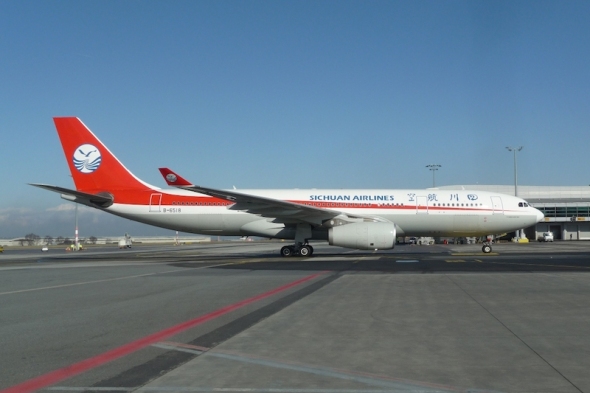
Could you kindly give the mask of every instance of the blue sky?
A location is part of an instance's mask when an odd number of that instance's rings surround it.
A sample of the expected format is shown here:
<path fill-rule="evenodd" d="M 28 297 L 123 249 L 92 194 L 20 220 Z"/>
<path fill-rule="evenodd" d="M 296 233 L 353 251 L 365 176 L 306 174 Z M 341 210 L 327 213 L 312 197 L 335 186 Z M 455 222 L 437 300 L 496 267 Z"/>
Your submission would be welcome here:
<path fill-rule="evenodd" d="M 513 156 L 504 147 L 524 145 L 518 156 L 519 185 L 590 185 L 587 160 L 590 137 L 590 1 L 468 1 L 9 1 L 0 2 L 0 165 L 4 177 L 0 194 L 0 237 L 16 237 L 32 232 L 42 235 L 69 235 L 73 215 L 72 206 L 54 194 L 26 185 L 33 181 L 69 187 L 73 186 L 51 118 L 55 116 L 79 116 L 134 174 L 153 185 L 165 186 L 156 168 L 168 165 L 197 184 L 221 188 L 386 188 L 424 188 L 433 185 L 426 164 L 441 164 L 436 184 L 513 184 Z M 86 235 L 112 235 L 126 230 L 134 234 L 170 233 L 86 210 L 80 215 L 91 228 Z"/>

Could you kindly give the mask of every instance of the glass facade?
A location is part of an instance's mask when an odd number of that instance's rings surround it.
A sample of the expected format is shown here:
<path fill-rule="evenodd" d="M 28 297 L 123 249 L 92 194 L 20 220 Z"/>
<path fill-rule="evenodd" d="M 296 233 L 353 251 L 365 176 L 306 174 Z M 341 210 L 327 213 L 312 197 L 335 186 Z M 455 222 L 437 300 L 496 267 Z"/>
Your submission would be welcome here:
<path fill-rule="evenodd" d="M 590 206 L 543 206 L 545 207 L 538 206 L 534 206 L 539 210 L 544 213 L 545 217 L 590 217 Z"/>

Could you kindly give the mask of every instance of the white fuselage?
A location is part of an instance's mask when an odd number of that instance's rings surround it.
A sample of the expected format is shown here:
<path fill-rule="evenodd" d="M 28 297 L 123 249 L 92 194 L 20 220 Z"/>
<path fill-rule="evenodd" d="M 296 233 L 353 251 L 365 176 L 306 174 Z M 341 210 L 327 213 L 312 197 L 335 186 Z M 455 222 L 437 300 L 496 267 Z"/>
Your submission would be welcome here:
<path fill-rule="evenodd" d="M 306 256 L 313 254 L 313 247 L 308 245 L 309 240 L 327 240 L 330 245 L 362 250 L 391 249 L 399 236 L 421 236 L 452 237 L 502 234 L 528 227 L 543 219 L 543 214 L 518 197 L 479 191 L 426 189 L 422 190 L 223 190 L 196 185 L 169 168 L 158 168 L 167 185 L 175 189 L 163 190 L 146 183 L 132 174 L 92 132 L 76 117 L 55 117 L 54 121 L 70 171 L 76 186 L 76 190 L 45 184 L 31 184 L 38 187 L 61 194 L 65 199 L 97 208 L 119 216 L 156 226 L 184 232 L 225 236 L 258 236 L 294 240 L 294 245 L 281 247 L 281 256 L 297 255 Z M 486 243 L 481 250 L 485 253 L 491 252 L 491 247 Z"/>
<path fill-rule="evenodd" d="M 505 233 L 531 226 L 543 219 L 543 214 L 520 198 L 502 194 L 479 191 L 425 189 L 419 190 L 238 190 L 246 194 L 277 199 L 363 217 L 375 217 L 390 221 L 395 224 L 398 236 L 476 236 Z M 166 190 L 154 189 L 149 199 L 142 204 L 114 204 L 102 210 L 127 218 L 148 224 L 185 232 L 216 235 L 239 236 L 259 236 L 292 239 L 295 235 L 292 223 L 283 214 L 280 221 L 273 219 L 272 214 L 253 214 L 243 210 L 233 210 L 231 202 L 183 190 Z M 313 239 L 326 240 L 328 231 L 320 225 L 313 230 Z"/>

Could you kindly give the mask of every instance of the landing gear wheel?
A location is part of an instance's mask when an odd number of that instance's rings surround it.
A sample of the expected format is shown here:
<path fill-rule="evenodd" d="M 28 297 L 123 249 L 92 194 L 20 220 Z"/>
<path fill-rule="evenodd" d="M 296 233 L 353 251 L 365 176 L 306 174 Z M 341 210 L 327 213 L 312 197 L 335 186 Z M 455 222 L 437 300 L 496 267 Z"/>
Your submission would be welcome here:
<path fill-rule="evenodd" d="M 311 245 L 307 245 L 308 248 L 309 246 L 310 251 L 311 251 L 309 255 L 311 255 L 309 256 L 313 255 L 314 251 L 314 249 Z"/>
<path fill-rule="evenodd" d="M 491 245 L 488 244 L 484 244 L 482 247 L 482 252 L 485 253 L 489 253 L 493 250 L 492 249 Z"/>
<path fill-rule="evenodd" d="M 310 246 L 304 245 L 306 246 L 302 246 L 299 251 L 300 255 L 304 257 L 310 256 L 312 253 L 313 252 Z"/>
<path fill-rule="evenodd" d="M 281 256 L 286 257 L 288 257 L 293 256 L 294 252 L 294 250 L 292 246 L 285 246 L 281 248 L 280 252 Z"/>

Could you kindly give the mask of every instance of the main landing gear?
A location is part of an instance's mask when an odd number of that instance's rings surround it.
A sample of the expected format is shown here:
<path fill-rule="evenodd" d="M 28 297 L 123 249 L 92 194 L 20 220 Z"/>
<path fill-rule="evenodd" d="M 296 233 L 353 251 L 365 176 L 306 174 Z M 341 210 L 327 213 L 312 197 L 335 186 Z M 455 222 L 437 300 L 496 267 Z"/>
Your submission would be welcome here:
<path fill-rule="evenodd" d="M 300 245 L 297 247 L 296 245 L 290 246 L 285 246 L 281 248 L 280 252 L 281 256 L 285 257 L 296 256 L 308 257 L 312 255 L 314 250 L 312 246 L 308 244 Z"/>
<path fill-rule="evenodd" d="M 295 241 L 293 246 L 286 246 L 282 247 L 280 252 L 283 257 L 297 256 L 308 257 L 313 254 L 313 247 L 309 245 L 308 241 L 312 236 L 311 225 L 302 223 L 296 225 L 295 230 L 295 236 L 294 241 Z"/>
<path fill-rule="evenodd" d="M 484 242 L 482 248 L 482 252 L 485 253 L 491 253 L 492 249 L 491 243 L 489 242 Z"/>

